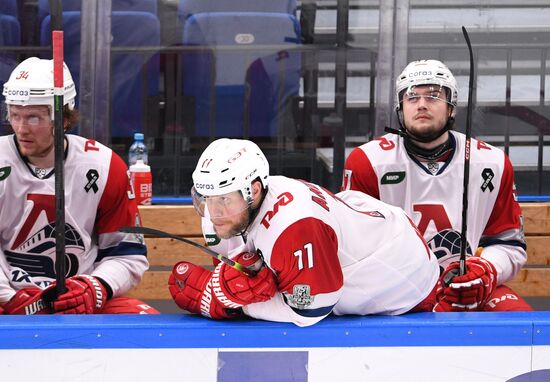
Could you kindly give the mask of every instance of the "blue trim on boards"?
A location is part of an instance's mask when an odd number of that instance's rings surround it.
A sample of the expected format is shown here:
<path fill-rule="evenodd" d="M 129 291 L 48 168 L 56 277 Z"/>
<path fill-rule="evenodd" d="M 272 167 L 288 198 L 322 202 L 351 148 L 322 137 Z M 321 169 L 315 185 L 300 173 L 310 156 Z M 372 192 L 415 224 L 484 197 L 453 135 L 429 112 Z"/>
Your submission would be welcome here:
<path fill-rule="evenodd" d="M 192 200 L 190 196 L 176 197 L 153 197 L 151 202 L 155 205 L 192 205 Z M 550 202 L 550 195 L 518 195 L 518 202 Z"/>
<path fill-rule="evenodd" d="M 141 348 L 280 348 L 342 347 L 441 346 L 519 346 L 550 345 L 550 312 L 533 312 L 481 313 L 420 313 L 397 316 L 364 316 L 329 317 L 310 327 L 301 328 L 291 324 L 252 320 L 228 321 L 215 321 L 198 316 L 183 314 L 140 315 L 69 315 L 3 316 L 0 322 L 0 349 L 88 349 Z"/>
<path fill-rule="evenodd" d="M 550 195 L 519 195 L 518 197 L 518 201 L 521 202 L 550 202 Z"/>

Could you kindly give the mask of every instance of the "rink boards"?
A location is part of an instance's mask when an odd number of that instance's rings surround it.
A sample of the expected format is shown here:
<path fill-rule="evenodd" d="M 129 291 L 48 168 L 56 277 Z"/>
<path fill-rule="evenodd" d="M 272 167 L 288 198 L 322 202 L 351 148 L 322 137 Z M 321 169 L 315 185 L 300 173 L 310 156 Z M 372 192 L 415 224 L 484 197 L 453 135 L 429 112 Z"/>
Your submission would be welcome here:
<path fill-rule="evenodd" d="M 425 313 L 394 317 L 363 317 L 327 318 L 313 327 L 301 328 L 288 324 L 255 321 L 217 322 L 189 315 L 65 316 L 3 316 L 0 321 L 0 362 L 4 380 L 64 381 L 134 381 L 157 380 L 214 382 L 245 381 L 384 381 L 484 381 L 541 382 L 550 380 L 550 312 L 526 313 Z"/>

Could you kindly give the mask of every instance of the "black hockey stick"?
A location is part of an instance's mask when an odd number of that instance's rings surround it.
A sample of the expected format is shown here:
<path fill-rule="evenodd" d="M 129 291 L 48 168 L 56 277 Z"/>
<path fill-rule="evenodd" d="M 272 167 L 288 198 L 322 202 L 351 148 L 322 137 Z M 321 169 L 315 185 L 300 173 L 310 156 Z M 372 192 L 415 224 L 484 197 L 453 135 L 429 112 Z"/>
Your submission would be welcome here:
<path fill-rule="evenodd" d="M 220 254 L 191 240 L 175 235 L 162 231 L 156 229 L 145 227 L 136 227 L 138 226 L 131 227 L 123 227 L 118 230 L 121 232 L 127 233 L 146 234 L 162 237 L 169 238 L 180 241 L 193 246 L 201 250 L 210 256 L 217 259 L 222 262 L 228 265 L 241 272 L 247 276 L 252 277 L 255 275 L 255 272 L 247 268 L 241 264 L 232 260 L 227 257 Z"/>
<path fill-rule="evenodd" d="M 471 125 L 473 105 L 473 93 L 475 88 L 474 75 L 474 62 L 473 53 L 469 36 L 466 28 L 462 25 L 462 31 L 468 47 L 470 60 L 469 77 L 469 88 L 467 105 L 465 150 L 464 155 L 464 172 L 463 187 L 462 210 L 461 244 L 461 248 L 459 262 L 459 275 L 464 275 L 466 272 L 467 227 L 468 205 L 469 173 L 470 168 L 471 134 Z"/>
<path fill-rule="evenodd" d="M 55 227 L 56 249 L 56 260 L 55 264 L 56 274 L 56 286 L 57 296 L 66 292 L 65 279 L 66 266 L 65 265 L 65 209 L 64 186 L 64 128 L 63 113 L 64 99 L 63 92 L 64 88 L 63 67 L 64 60 L 61 0 L 49 0 L 51 17 L 52 39 L 52 51 L 54 70 L 54 146 L 55 162 L 54 166 L 55 176 L 56 221 Z"/>

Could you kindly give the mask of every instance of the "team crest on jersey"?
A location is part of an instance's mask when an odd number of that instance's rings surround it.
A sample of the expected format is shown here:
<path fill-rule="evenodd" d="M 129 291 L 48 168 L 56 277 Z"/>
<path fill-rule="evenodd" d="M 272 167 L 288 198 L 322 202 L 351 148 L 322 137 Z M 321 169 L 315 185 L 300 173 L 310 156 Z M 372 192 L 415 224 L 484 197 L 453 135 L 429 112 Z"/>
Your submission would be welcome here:
<path fill-rule="evenodd" d="M 428 245 L 435 255 L 437 257 L 441 272 L 451 263 L 459 260 L 461 247 L 461 236 L 459 232 L 451 229 L 446 229 L 439 232 L 428 241 Z M 466 244 L 466 255 L 471 257 L 472 253 L 469 243 Z"/>
<path fill-rule="evenodd" d="M 39 277 L 54 278 L 56 277 L 54 260 L 56 255 L 55 232 L 55 222 L 52 222 L 31 235 L 21 243 L 9 250 L 5 250 L 6 259 L 13 269 L 10 282 L 24 284 L 30 282 L 30 277 Z M 77 273 L 79 266 L 78 256 L 82 254 L 85 250 L 84 243 L 79 233 L 70 224 L 66 223 L 65 230 L 65 265 L 67 277 L 75 275 Z"/>
<path fill-rule="evenodd" d="M 11 166 L 8 166 L 0 168 L 0 181 L 1 181 L 5 179 L 10 175 L 11 171 Z"/>
<path fill-rule="evenodd" d="M 427 165 L 428 170 L 434 175 L 439 171 L 439 163 L 437 162 L 428 162 Z"/>
<path fill-rule="evenodd" d="M 389 172 L 383 175 L 381 179 L 381 184 L 397 184 L 401 182 L 405 179 L 406 175 L 407 174 L 403 171 L 399 171 L 401 172 Z"/>
<path fill-rule="evenodd" d="M 302 309 L 306 308 L 312 304 L 315 298 L 311 294 L 311 290 L 309 285 L 301 284 L 296 284 L 293 289 L 293 294 L 287 295 L 288 300 L 290 303 L 290 305 L 298 309 Z"/>
<path fill-rule="evenodd" d="M 491 193 L 494 189 L 494 186 L 492 182 L 493 178 L 494 179 L 495 175 L 492 169 L 490 168 L 486 168 L 482 171 L 481 175 L 483 179 L 483 184 L 482 182 L 481 188 L 482 192 L 485 192 L 488 188 Z"/>

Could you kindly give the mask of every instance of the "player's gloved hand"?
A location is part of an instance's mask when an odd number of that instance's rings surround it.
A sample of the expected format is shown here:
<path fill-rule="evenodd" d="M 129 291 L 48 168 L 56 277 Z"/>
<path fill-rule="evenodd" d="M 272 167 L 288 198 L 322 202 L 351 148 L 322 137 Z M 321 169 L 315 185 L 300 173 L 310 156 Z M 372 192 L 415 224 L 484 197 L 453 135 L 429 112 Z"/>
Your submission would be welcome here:
<path fill-rule="evenodd" d="M 254 303 L 266 301 L 272 298 L 277 291 L 277 284 L 275 276 L 269 267 L 264 266 L 263 259 L 256 253 L 250 252 L 245 252 L 236 256 L 233 260 L 241 264 L 247 268 L 256 272 L 254 276 L 250 277 L 230 266 L 224 263 L 219 264 L 215 269 L 212 276 L 212 284 L 215 296 L 222 304 L 228 307 L 235 308 Z"/>
<path fill-rule="evenodd" d="M 42 298 L 42 290 L 36 287 L 30 287 L 19 290 L 3 307 L 4 314 L 17 315 L 49 314 L 48 306 Z"/>
<path fill-rule="evenodd" d="M 437 311 L 464 311 L 475 310 L 483 307 L 487 302 L 497 286 L 497 272 L 494 266 L 488 261 L 480 257 L 468 257 L 466 260 L 466 272 L 463 276 L 458 276 L 459 270 L 459 262 L 452 262 L 443 273 L 440 278 L 436 292 L 438 304 L 434 310 Z"/>
<path fill-rule="evenodd" d="M 67 279 L 65 284 L 68 291 L 57 297 L 52 303 L 53 312 L 59 314 L 95 314 L 100 312 L 104 306 L 107 299 L 107 292 L 105 286 L 95 277 L 88 275 L 77 275 Z M 46 295 L 52 292 L 55 287 L 55 283 L 43 292 Z"/>
<path fill-rule="evenodd" d="M 181 261 L 174 266 L 168 281 L 169 290 L 176 304 L 181 308 L 190 312 L 215 319 L 228 319 L 235 318 L 242 315 L 242 311 L 235 309 L 228 309 L 217 301 L 213 296 L 212 291 L 211 280 L 212 272 L 204 268 L 185 261 Z"/>

